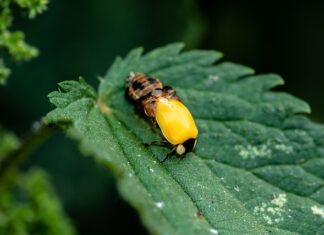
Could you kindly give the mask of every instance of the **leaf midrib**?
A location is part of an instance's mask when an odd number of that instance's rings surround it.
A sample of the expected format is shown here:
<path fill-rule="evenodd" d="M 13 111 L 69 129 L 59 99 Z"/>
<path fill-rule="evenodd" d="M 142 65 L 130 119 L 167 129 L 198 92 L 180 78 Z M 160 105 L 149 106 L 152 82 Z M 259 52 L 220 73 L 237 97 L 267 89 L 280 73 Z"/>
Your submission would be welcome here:
<path fill-rule="evenodd" d="M 109 121 L 105 116 L 107 115 L 103 113 L 101 114 L 104 115 L 105 119 L 106 122 L 112 134 L 115 138 L 118 145 L 123 155 L 127 160 L 130 164 L 130 166 L 132 169 L 135 175 L 137 176 L 137 171 L 136 173 L 135 169 L 132 164 L 131 161 L 129 161 L 120 141 L 117 137 L 114 130 L 113 129 L 110 122 Z M 166 220 L 171 225 L 174 230 L 175 231 L 176 231 L 176 227 L 174 225 L 166 215 L 165 217 L 165 213 L 161 212 L 163 213 L 161 213 Z M 141 178 L 142 177 L 136 177 L 143 186 L 148 193 L 146 185 Z M 108 114 L 113 116 L 112 117 L 118 120 L 112 113 Z M 157 200 L 152 196 L 153 201 L 159 201 Z"/>

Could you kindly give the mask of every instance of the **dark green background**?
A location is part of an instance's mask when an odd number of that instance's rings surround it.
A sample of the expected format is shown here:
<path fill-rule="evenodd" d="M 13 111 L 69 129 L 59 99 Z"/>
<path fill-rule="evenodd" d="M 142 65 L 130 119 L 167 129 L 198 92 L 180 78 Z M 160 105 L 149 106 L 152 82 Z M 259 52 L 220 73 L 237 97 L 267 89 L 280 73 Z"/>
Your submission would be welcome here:
<path fill-rule="evenodd" d="M 49 92 L 56 89 L 58 81 L 77 79 L 80 74 L 96 87 L 98 83 L 97 75 L 103 75 L 117 55 L 125 55 L 132 47 L 143 46 L 147 50 L 175 41 L 184 41 L 187 45 L 187 49 L 196 48 L 214 49 L 224 52 L 225 59 L 250 66 L 260 73 L 274 72 L 282 75 L 286 82 L 285 86 L 277 89 L 289 92 L 309 102 L 313 111 L 311 116 L 314 120 L 323 122 L 324 118 L 324 83 L 323 79 L 324 57 L 324 1 L 318 1 L 248 1 L 185 1 L 165 0 L 161 1 L 139 0 L 53 0 L 49 6 L 49 10 L 34 20 L 28 21 L 17 15 L 14 27 L 26 31 L 27 41 L 39 48 L 41 53 L 38 58 L 27 63 L 12 64 L 13 73 L 6 87 L 0 87 L 0 106 L 1 110 L 0 121 L 6 128 L 14 130 L 18 135 L 22 135 L 28 131 L 35 120 L 38 120 L 52 108 L 46 97 Z M 49 140 L 31 156 L 24 169 L 36 164 L 48 170 L 60 199 L 80 234 L 128 234 L 146 234 L 136 214 L 117 194 L 112 175 L 91 159 L 81 156 L 75 144 L 62 134 L 58 134 Z"/>

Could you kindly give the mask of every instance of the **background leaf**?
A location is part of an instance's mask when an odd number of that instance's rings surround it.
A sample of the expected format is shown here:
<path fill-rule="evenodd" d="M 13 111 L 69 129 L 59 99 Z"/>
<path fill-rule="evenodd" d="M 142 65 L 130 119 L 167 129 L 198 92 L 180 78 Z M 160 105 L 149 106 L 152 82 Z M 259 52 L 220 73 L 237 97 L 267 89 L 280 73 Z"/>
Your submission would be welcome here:
<path fill-rule="evenodd" d="M 48 180 L 48 177 L 45 172 L 39 169 L 33 169 L 26 173 L 21 173 L 15 177 L 15 179 L 9 186 L 8 185 L 1 184 L 0 191 L 0 234 L 14 234 L 18 235 L 31 234 L 58 235 L 71 235 L 75 234 L 74 230 L 69 220 L 65 215 L 61 206 Z"/>
<path fill-rule="evenodd" d="M 38 50 L 25 42 L 25 36 L 23 32 L 19 31 L 11 31 L 13 19 L 12 5 L 16 5 L 28 13 L 28 17 L 31 19 L 33 18 L 47 9 L 48 0 L 2 0 L 0 3 L 0 52 L 1 50 L 0 59 L 0 85 L 5 84 L 6 80 L 10 73 L 10 69 L 6 67 L 4 62 L 4 58 L 10 57 L 17 62 L 30 60 L 38 55 Z"/>
<path fill-rule="evenodd" d="M 51 186 L 47 175 L 42 169 L 33 169 L 23 173 L 15 171 L 9 171 L 5 177 L 3 177 L 3 171 L 9 170 L 4 168 L 3 160 L 13 156 L 10 154 L 18 149 L 21 145 L 19 140 L 13 133 L 6 131 L 0 127 L 0 172 L 2 177 L 0 183 L 0 234 L 13 234 L 18 235 L 33 234 L 56 235 L 71 235 L 75 234 L 74 230 L 70 222 L 63 212 L 62 207 Z"/>
<path fill-rule="evenodd" d="M 224 62 L 211 65 L 221 57 L 221 53 L 210 51 L 192 51 L 180 53 L 183 44 L 171 44 L 142 56 L 142 49 L 136 49 L 130 52 L 125 59 L 117 58 L 101 82 L 97 96 L 93 89 L 82 80 L 59 83 L 60 90 L 49 95 L 50 100 L 57 108 L 48 114 L 46 118 L 47 122 L 61 124 L 72 138 L 76 139 L 84 153 L 95 157 L 98 161 L 112 169 L 118 179 L 118 186 L 121 193 L 140 213 L 144 223 L 152 233 L 161 234 L 273 234 L 324 234 L 323 179 L 324 127 L 313 123 L 300 114 L 310 112 L 309 106 L 304 102 L 288 94 L 269 91 L 272 87 L 282 84 L 283 80 L 277 74 L 253 75 L 253 69 L 232 63 Z M 196 151 L 181 161 L 174 158 L 164 164 L 158 163 L 169 149 L 155 147 L 145 148 L 143 142 L 161 138 L 160 133 L 147 122 L 136 114 L 134 108 L 124 97 L 124 80 L 131 71 L 146 73 L 160 78 L 164 84 L 173 86 L 195 117 L 200 132 Z"/>
<path fill-rule="evenodd" d="M 5 130 L 0 126 L 0 161 L 4 159 L 6 155 L 10 153 L 11 151 L 16 150 L 19 146 L 20 144 L 18 138 L 12 133 Z"/>

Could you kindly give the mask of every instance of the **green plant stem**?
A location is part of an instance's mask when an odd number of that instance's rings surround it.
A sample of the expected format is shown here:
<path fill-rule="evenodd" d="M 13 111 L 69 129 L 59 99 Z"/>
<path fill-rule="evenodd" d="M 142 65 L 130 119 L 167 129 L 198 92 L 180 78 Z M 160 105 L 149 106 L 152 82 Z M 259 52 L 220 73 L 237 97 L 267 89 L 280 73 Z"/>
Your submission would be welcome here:
<path fill-rule="evenodd" d="M 57 126 L 50 125 L 40 122 L 22 142 L 22 143 L 18 149 L 14 151 L 6 157 L 0 162 L 0 181 L 7 178 L 8 175 L 15 172 L 19 167 L 36 148 L 40 145 L 50 136 L 56 131 L 59 130 Z"/>

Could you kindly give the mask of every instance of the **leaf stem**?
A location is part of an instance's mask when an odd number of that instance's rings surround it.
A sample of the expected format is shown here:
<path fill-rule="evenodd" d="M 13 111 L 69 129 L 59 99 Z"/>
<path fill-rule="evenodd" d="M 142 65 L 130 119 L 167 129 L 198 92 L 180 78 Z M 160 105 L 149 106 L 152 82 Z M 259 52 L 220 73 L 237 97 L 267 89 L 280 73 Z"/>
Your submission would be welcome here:
<path fill-rule="evenodd" d="M 48 125 L 41 121 L 35 124 L 31 132 L 24 139 L 18 149 L 17 149 L 12 152 L 0 162 L 0 179 L 6 178 L 11 173 L 16 171 L 19 167 L 36 148 L 40 145 L 49 137 L 56 131 L 58 130 L 58 127 L 54 125 Z"/>

